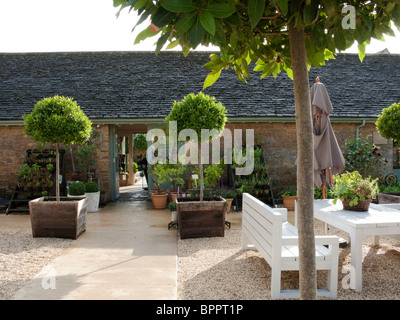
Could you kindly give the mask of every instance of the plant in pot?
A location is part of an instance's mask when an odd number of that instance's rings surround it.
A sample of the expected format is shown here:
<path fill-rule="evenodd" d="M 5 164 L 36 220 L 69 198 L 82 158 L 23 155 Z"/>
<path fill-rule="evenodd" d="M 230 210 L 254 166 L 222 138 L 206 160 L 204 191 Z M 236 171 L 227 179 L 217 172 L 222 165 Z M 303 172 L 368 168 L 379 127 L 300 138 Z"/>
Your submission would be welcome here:
<path fill-rule="evenodd" d="M 186 168 L 179 161 L 175 164 L 170 164 L 170 163 L 166 165 L 167 175 L 167 180 L 171 185 L 171 202 L 175 202 L 177 197 L 178 197 L 180 191 L 179 189 L 184 183 L 183 175 L 185 174 Z"/>
<path fill-rule="evenodd" d="M 90 171 L 94 170 L 97 164 L 97 151 L 96 146 L 94 143 L 88 142 L 79 147 L 77 150 L 77 158 L 79 166 L 82 170 L 87 173 L 88 179 L 90 181 L 92 181 L 93 175 Z M 94 128 L 93 131 L 91 132 L 94 132 Z"/>
<path fill-rule="evenodd" d="M 176 199 L 180 234 L 181 239 L 199 237 L 224 236 L 225 220 L 225 205 L 226 201 L 221 197 L 215 197 L 204 200 L 204 177 L 203 166 L 201 156 L 201 145 L 199 142 L 198 147 L 198 158 L 200 185 L 200 197 L 197 199 L 189 197 L 187 198 L 180 198 Z M 166 118 L 168 124 L 172 121 L 176 121 L 177 128 L 177 132 L 181 132 L 185 129 L 192 129 L 197 135 L 197 137 L 202 137 L 202 129 L 208 129 L 210 133 L 216 134 L 210 138 L 216 138 L 224 129 L 226 121 L 226 109 L 221 103 L 217 103 L 214 98 L 200 92 L 199 94 L 189 94 L 180 101 L 175 101 L 170 113 Z M 202 142 L 208 145 L 210 140 Z"/>
<path fill-rule="evenodd" d="M 89 139 L 92 128 L 90 120 L 82 111 L 77 103 L 71 98 L 58 96 L 41 99 L 35 106 L 31 113 L 23 116 L 25 128 L 24 132 L 34 140 L 39 142 L 51 144 L 55 146 L 56 160 L 56 179 L 55 183 L 56 197 L 42 197 L 30 201 L 29 206 L 33 237 L 60 237 L 76 239 L 86 228 L 86 222 L 87 202 L 86 198 L 82 199 L 76 198 L 60 197 L 60 166 L 59 153 L 60 145 L 82 144 Z"/>
<path fill-rule="evenodd" d="M 77 197 L 84 198 L 85 196 L 86 188 L 85 190 L 85 185 L 83 182 L 77 181 L 73 181 L 68 187 L 68 197 Z"/>
<path fill-rule="evenodd" d="M 233 188 L 226 187 L 222 187 L 220 190 L 221 195 L 227 202 L 227 212 L 228 214 L 231 210 L 231 205 L 236 195 L 237 191 Z"/>
<path fill-rule="evenodd" d="M 333 177 L 334 183 L 332 189 L 332 193 L 335 198 L 332 203 L 336 204 L 337 200 L 341 200 L 343 205 L 343 209 L 355 211 L 367 211 L 372 200 L 375 199 L 379 191 L 378 186 L 377 179 L 373 180 L 371 177 L 363 178 L 357 170 L 353 172 L 346 172 Z"/>
<path fill-rule="evenodd" d="M 151 166 L 149 172 L 152 176 L 152 180 L 156 188 L 151 194 L 151 198 L 154 209 L 165 209 L 167 205 L 168 193 L 161 188 L 162 184 L 167 183 L 168 177 L 167 164 L 158 163 Z"/>
<path fill-rule="evenodd" d="M 296 188 L 292 187 L 288 187 L 281 195 L 281 196 L 283 200 L 284 207 L 288 209 L 287 210 L 291 211 L 295 210 L 295 202 L 297 199 L 297 192 Z"/>
<path fill-rule="evenodd" d="M 87 182 L 85 185 L 85 196 L 87 197 L 88 201 L 88 212 L 97 212 L 99 208 L 100 192 L 98 186 L 98 184 L 94 182 Z"/>
<path fill-rule="evenodd" d="M 176 202 L 170 202 L 168 205 L 168 207 L 171 213 L 171 222 L 169 224 L 169 228 L 173 225 L 177 225 L 178 221 L 177 215 Z"/>

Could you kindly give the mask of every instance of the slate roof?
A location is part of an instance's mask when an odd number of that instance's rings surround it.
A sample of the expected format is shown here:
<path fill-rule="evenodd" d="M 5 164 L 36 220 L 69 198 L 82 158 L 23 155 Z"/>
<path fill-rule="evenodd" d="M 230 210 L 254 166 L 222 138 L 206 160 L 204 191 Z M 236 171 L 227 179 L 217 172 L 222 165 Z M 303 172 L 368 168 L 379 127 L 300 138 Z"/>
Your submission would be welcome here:
<path fill-rule="evenodd" d="M 0 53 L 0 120 L 21 120 L 24 114 L 30 113 L 35 103 L 44 97 L 59 95 L 72 96 L 92 120 L 99 119 L 112 121 L 116 119 L 150 119 L 165 118 L 175 100 L 179 100 L 189 93 L 200 91 L 208 71 L 202 67 L 209 59 L 209 52 L 191 52 L 187 58 L 177 51 L 162 52 L 157 56 L 152 52 L 81 52 L 59 53 Z M 361 65 L 356 54 L 341 54 L 334 60 L 328 61 L 325 67 L 310 69 L 310 86 L 313 84 L 317 75 L 326 86 L 330 95 L 334 110 L 332 117 L 374 118 L 386 107 L 400 100 L 400 55 L 367 55 Z M 260 80 L 260 73 L 254 74 L 247 85 L 242 83 L 231 70 L 224 70 L 219 80 L 211 87 L 207 88 L 204 92 L 215 97 L 225 105 L 229 119 L 252 117 L 294 117 L 293 83 L 283 72 L 275 78 L 271 76 Z"/>

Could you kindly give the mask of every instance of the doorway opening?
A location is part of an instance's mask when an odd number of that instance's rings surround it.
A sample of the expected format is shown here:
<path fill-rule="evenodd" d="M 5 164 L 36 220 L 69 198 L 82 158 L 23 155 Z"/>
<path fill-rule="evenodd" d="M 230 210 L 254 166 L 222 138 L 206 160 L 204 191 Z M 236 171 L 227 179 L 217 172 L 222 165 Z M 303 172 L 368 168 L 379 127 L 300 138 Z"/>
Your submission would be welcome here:
<path fill-rule="evenodd" d="M 118 125 L 117 134 L 118 156 L 118 176 L 117 181 L 119 186 L 118 190 L 119 194 L 118 201 L 143 201 L 148 200 L 147 169 L 146 152 L 147 146 L 145 135 L 147 131 L 147 125 L 124 125 Z M 143 144 L 143 138 L 146 143 L 144 146 Z"/>

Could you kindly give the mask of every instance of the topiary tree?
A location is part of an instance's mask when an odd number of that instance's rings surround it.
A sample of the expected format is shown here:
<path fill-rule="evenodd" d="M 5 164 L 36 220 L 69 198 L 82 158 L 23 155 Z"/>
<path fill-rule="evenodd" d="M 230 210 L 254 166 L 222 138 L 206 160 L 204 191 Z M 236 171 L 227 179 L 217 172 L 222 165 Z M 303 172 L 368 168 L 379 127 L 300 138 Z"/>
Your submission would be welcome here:
<path fill-rule="evenodd" d="M 147 148 L 147 144 L 146 135 L 142 134 L 136 134 L 133 139 L 133 144 L 135 149 L 142 150 L 146 150 Z"/>
<path fill-rule="evenodd" d="M 172 121 L 177 121 L 177 131 L 180 132 L 185 129 L 191 129 L 195 131 L 200 141 L 202 129 L 215 130 L 220 134 L 223 130 L 227 120 L 225 107 L 220 102 L 216 102 L 214 97 L 211 97 L 200 92 L 200 93 L 196 95 L 192 93 L 183 98 L 181 101 L 175 102 L 170 113 L 166 118 L 167 122 Z M 204 189 L 204 180 L 203 167 L 201 159 L 201 148 L 199 142 L 198 153 L 200 176 L 200 201 L 203 201 Z M 210 138 L 215 138 L 215 136 Z"/>
<path fill-rule="evenodd" d="M 54 145 L 56 149 L 56 200 L 60 201 L 59 178 L 59 148 L 61 144 L 65 145 L 82 144 L 90 138 L 90 134 L 92 129 L 90 120 L 83 112 L 75 101 L 71 98 L 58 96 L 41 99 L 35 106 L 31 113 L 23 116 L 25 128 L 24 132 L 34 140 L 43 143 L 48 143 Z"/>
<path fill-rule="evenodd" d="M 395 141 L 400 141 L 400 101 L 399 103 L 395 103 L 388 107 L 383 109 L 381 114 L 378 115 L 378 120 L 376 121 L 376 125 L 377 129 L 381 136 L 388 139 L 392 139 Z"/>

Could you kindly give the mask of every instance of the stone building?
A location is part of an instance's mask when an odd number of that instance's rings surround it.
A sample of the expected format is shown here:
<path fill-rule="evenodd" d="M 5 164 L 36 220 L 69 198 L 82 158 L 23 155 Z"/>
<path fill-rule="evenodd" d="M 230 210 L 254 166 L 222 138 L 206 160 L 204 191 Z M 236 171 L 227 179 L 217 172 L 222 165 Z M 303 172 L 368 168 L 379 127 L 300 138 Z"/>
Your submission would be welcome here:
<path fill-rule="evenodd" d="M 177 52 L 163 52 L 157 56 L 152 52 L 86 52 L 82 53 L 0 53 L 0 197 L 9 197 L 16 183 L 18 174 L 28 149 L 35 148 L 36 143 L 23 133 L 23 115 L 30 113 L 36 102 L 43 98 L 58 95 L 73 97 L 92 121 L 96 130 L 100 133 L 97 156 L 97 174 L 100 178 L 101 189 L 107 200 L 116 200 L 121 179 L 119 173 L 121 148 L 126 147 L 127 161 L 137 160 L 132 149 L 132 134 L 145 133 L 151 128 L 165 128 L 165 119 L 174 103 L 190 93 L 200 92 L 208 71 L 201 67 L 209 60 L 207 52 L 192 52 L 186 57 Z M 227 108 L 228 129 L 254 129 L 256 140 L 264 149 L 275 193 L 296 184 L 296 136 L 293 88 L 293 83 L 283 72 L 275 78 L 271 76 L 260 80 L 260 74 L 254 74 L 244 85 L 230 69 L 222 73 L 220 79 L 211 87 L 205 89 L 204 93 L 214 96 Z M 400 56 L 388 54 L 367 55 L 362 64 L 355 54 L 339 54 L 335 60 L 328 60 L 325 67 L 310 69 L 310 87 L 318 76 L 325 85 L 329 93 L 334 110 L 330 118 L 339 144 L 343 150 L 346 142 L 360 135 L 365 136 L 370 135 L 389 161 L 388 170 L 392 170 L 393 156 L 393 143 L 379 136 L 376 131 L 375 122 L 382 109 L 400 101 L 400 73 L 396 72 L 400 64 Z M 65 180 L 71 179 L 70 152 L 65 152 Z"/>

